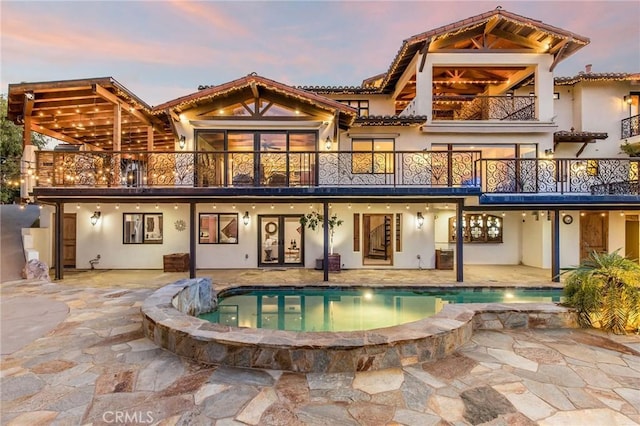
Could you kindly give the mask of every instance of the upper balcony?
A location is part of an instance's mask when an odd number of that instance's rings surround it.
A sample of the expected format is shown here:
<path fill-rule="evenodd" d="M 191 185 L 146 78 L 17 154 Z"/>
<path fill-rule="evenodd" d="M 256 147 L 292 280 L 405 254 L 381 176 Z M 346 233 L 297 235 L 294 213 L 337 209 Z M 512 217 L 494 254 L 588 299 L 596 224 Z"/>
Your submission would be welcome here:
<path fill-rule="evenodd" d="M 33 177 L 35 195 L 64 195 L 65 191 L 79 195 L 105 194 L 149 188 L 156 195 L 179 196 L 181 192 L 204 195 L 266 194 L 275 195 L 354 195 L 374 192 L 379 195 L 496 195 L 554 195 L 563 196 L 562 202 L 568 202 L 567 195 L 581 195 L 576 200 L 600 196 L 632 196 L 634 202 L 638 201 L 640 159 L 630 158 L 604 159 L 482 159 L 480 151 L 418 151 L 374 152 L 352 151 L 276 152 L 255 151 L 159 152 L 37 151 Z"/>
<path fill-rule="evenodd" d="M 433 100 L 433 120 L 471 120 L 475 121 L 482 120 L 516 121 L 531 121 L 536 120 L 535 104 L 536 96 L 476 96 L 463 95 L 459 96 L 435 96 Z"/>
<path fill-rule="evenodd" d="M 623 119 L 621 122 L 621 139 L 627 139 L 635 137 L 640 135 L 640 115 L 636 115 L 628 118 Z"/>

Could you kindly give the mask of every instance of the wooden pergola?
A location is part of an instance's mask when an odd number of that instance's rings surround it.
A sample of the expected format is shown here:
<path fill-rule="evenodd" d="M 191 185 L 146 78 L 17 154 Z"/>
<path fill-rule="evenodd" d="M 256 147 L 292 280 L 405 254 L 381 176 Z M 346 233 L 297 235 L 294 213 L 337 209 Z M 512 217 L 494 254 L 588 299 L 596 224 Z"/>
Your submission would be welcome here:
<path fill-rule="evenodd" d="M 56 139 L 68 144 L 84 146 L 85 150 L 130 151 L 174 149 L 175 135 L 171 122 L 165 114 L 152 114 L 152 108 L 111 77 L 100 78 L 13 84 L 9 85 L 7 118 L 16 124 L 23 125 L 25 129 L 23 142 L 25 146 L 31 144 L 31 134 L 30 130 Z"/>

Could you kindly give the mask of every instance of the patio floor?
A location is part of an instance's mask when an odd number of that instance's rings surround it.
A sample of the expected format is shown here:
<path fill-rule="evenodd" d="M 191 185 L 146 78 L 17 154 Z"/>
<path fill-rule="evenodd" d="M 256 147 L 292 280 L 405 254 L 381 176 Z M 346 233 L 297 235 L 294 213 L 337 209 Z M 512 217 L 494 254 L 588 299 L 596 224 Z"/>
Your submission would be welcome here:
<path fill-rule="evenodd" d="M 96 424 L 227 425 L 399 425 L 487 425 L 640 425 L 640 336 L 610 336 L 599 331 L 563 330 L 480 331 L 453 356 L 434 362 L 381 371 L 333 374 L 308 374 L 199 365 L 161 349 L 142 335 L 140 304 L 153 290 L 169 282 L 186 277 L 187 273 L 164 273 L 160 271 L 68 271 L 60 282 L 16 281 L 1 284 L 3 349 L 11 327 L 26 324 L 20 349 L 1 352 L 1 425 L 50 424 L 59 425 Z M 218 285 L 236 284 L 321 282 L 322 271 L 286 270 L 248 270 L 244 271 L 198 271 L 198 276 L 211 276 Z M 452 282 L 438 274 L 452 271 L 369 271 L 346 271 L 332 275 L 331 283 L 342 282 L 384 284 L 440 285 Z M 528 271 L 523 267 L 504 269 L 499 281 L 482 268 L 469 267 L 470 278 L 476 274 L 479 285 L 542 285 L 544 272 Z M 69 314 L 61 314 L 61 306 L 65 304 Z"/>

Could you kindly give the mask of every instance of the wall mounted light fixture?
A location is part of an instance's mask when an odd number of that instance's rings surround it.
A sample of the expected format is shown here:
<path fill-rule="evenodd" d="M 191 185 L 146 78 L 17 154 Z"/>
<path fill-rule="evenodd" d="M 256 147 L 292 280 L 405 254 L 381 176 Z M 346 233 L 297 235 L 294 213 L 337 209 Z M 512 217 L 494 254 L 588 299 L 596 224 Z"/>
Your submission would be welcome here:
<path fill-rule="evenodd" d="M 326 150 L 331 150 L 332 146 L 332 141 L 330 137 L 328 135 L 325 141 L 325 146 Z"/>
<path fill-rule="evenodd" d="M 629 105 L 631 105 L 633 101 L 632 102 L 632 97 L 627 95 L 626 94 L 623 98 L 624 102 Z"/>
<path fill-rule="evenodd" d="M 94 226 L 98 223 L 98 222 L 101 216 L 101 212 L 99 211 L 94 211 L 93 215 L 90 217 L 90 221 L 93 227 Z"/>
<path fill-rule="evenodd" d="M 186 137 L 183 135 L 182 134 L 179 138 L 179 147 L 181 150 L 185 148 L 186 146 Z"/>
<path fill-rule="evenodd" d="M 545 149 L 544 154 L 548 157 L 552 156 L 554 153 L 553 149 Z"/>
<path fill-rule="evenodd" d="M 250 217 L 248 211 L 245 211 L 244 215 L 243 216 L 243 222 L 245 226 L 249 224 L 250 222 Z"/>
<path fill-rule="evenodd" d="M 422 213 L 423 212 L 418 211 L 416 217 L 417 228 L 421 230 L 424 223 L 424 217 Z"/>

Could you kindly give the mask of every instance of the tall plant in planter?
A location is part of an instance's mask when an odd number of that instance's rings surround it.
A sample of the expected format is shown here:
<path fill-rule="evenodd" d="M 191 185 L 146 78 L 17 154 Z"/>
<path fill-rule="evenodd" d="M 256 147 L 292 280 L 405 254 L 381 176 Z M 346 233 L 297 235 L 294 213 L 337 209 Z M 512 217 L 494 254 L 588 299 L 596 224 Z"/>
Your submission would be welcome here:
<path fill-rule="evenodd" d="M 300 222 L 303 227 L 306 227 L 314 231 L 320 226 L 323 226 L 324 222 L 324 216 L 316 211 L 309 213 L 300 218 Z M 336 229 L 343 224 L 343 220 L 339 219 L 336 214 L 331 215 L 327 221 L 329 228 L 329 244 L 330 254 L 333 255 L 334 239 L 334 234 Z"/>
<path fill-rule="evenodd" d="M 568 276 L 565 282 L 565 289 L 566 303 L 577 310 L 580 324 L 584 327 L 596 327 L 618 334 L 623 334 L 629 331 L 640 331 L 640 265 L 618 254 L 617 249 L 615 252 L 602 254 L 594 251 L 580 266 L 567 269 Z"/>

